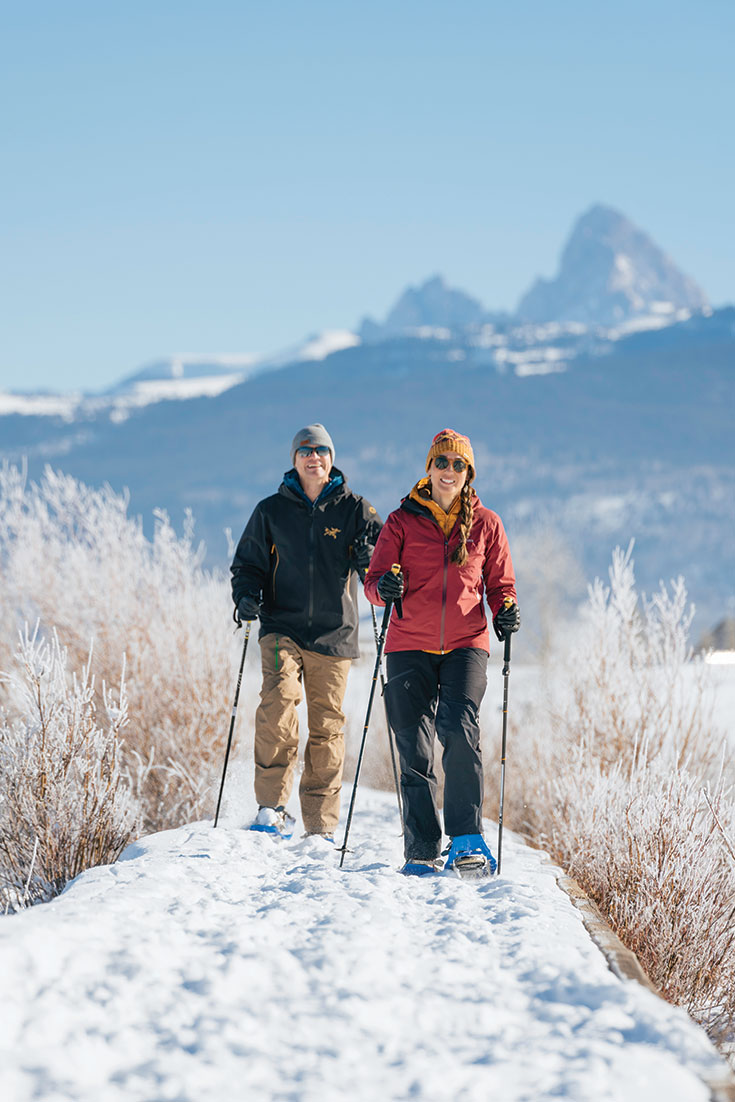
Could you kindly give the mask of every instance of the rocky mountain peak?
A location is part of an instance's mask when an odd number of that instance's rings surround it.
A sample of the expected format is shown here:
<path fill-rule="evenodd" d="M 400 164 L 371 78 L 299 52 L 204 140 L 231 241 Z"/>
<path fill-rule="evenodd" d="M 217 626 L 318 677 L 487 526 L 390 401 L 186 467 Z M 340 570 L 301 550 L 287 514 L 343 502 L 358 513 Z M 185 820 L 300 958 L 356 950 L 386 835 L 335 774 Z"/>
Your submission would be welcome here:
<path fill-rule="evenodd" d="M 367 317 L 361 324 L 360 335 L 363 340 L 381 340 L 391 336 L 414 333 L 422 329 L 436 328 L 452 330 L 482 323 L 487 313 L 480 302 L 464 292 L 450 287 L 440 275 L 435 275 L 418 287 L 409 287 L 401 295 L 381 325 Z"/>
<path fill-rule="evenodd" d="M 518 317 L 530 322 L 575 321 L 611 327 L 635 316 L 653 313 L 671 313 L 683 309 L 698 310 L 707 306 L 706 296 L 694 280 L 682 273 L 668 256 L 642 231 L 623 215 L 610 207 L 597 204 L 578 219 L 563 251 L 558 274 L 552 280 L 538 279 L 518 304 Z"/>

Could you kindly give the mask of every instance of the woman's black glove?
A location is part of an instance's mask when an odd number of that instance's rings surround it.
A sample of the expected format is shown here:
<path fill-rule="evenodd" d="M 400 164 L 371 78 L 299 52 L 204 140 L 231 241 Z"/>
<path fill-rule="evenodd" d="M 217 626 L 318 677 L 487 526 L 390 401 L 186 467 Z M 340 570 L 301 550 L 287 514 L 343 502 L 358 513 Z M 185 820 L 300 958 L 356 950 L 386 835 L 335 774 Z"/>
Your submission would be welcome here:
<path fill-rule="evenodd" d="M 521 623 L 520 614 L 520 610 L 516 604 L 512 603 L 510 606 L 502 608 L 496 615 L 493 620 L 493 626 L 497 637 L 499 641 L 503 641 L 506 636 L 518 631 Z"/>
<path fill-rule="evenodd" d="M 242 621 L 254 621 L 259 617 L 262 607 L 262 602 L 256 597 L 247 595 L 240 598 L 237 608 L 238 617 Z"/>
<path fill-rule="evenodd" d="M 380 578 L 377 585 L 378 594 L 385 603 L 394 602 L 402 597 L 404 590 L 404 580 L 402 572 L 387 571 Z"/>

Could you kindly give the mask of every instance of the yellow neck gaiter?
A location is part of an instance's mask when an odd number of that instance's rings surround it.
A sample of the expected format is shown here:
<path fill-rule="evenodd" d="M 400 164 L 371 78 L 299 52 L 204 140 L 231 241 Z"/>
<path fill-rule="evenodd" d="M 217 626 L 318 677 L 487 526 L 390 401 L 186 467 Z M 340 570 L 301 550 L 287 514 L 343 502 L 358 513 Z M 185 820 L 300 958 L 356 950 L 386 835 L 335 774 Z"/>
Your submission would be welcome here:
<path fill-rule="evenodd" d="M 442 530 L 446 538 L 448 539 L 458 518 L 461 506 L 461 494 L 457 495 L 448 512 L 444 511 L 438 503 L 431 498 L 430 478 L 426 476 L 418 481 L 411 491 L 409 497 L 429 509 Z"/>

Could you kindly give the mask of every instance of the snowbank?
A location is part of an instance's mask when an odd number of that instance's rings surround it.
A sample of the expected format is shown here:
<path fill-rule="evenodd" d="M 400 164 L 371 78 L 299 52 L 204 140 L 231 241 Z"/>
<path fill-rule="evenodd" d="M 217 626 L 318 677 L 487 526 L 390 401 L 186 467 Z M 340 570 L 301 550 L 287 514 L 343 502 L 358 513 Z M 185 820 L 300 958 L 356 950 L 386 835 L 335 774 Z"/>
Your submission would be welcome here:
<path fill-rule="evenodd" d="M 424 882 L 397 876 L 401 849 L 395 805 L 387 795 L 360 789 L 344 872 L 332 845 L 318 838 L 283 842 L 242 830 L 231 816 L 215 832 L 208 822 L 159 833 L 130 846 L 118 863 L 81 874 L 56 901 L 0 921 L 0 1032 L 9 1047 L 0 1065 L 0 1097 L 18 1102 L 37 1098 L 89 1102 L 262 1100 L 493 1099 L 515 1102 L 549 1099 L 707 1102 L 706 1077 L 722 1077 L 724 1067 L 704 1034 L 686 1015 L 635 983 L 616 979 L 585 931 L 579 912 L 557 886 L 555 872 L 542 855 L 507 837 L 502 879 L 469 884 L 444 875 Z"/>

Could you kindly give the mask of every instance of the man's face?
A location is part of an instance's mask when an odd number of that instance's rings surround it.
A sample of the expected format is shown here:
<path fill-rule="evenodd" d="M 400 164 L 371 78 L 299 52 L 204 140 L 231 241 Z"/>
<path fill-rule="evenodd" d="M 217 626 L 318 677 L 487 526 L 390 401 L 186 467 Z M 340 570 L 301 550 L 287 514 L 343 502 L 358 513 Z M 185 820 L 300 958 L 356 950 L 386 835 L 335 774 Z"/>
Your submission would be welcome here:
<path fill-rule="evenodd" d="M 305 446 L 297 449 L 295 457 L 295 468 L 302 484 L 306 483 L 327 482 L 332 465 L 331 451 L 327 447 Z"/>

